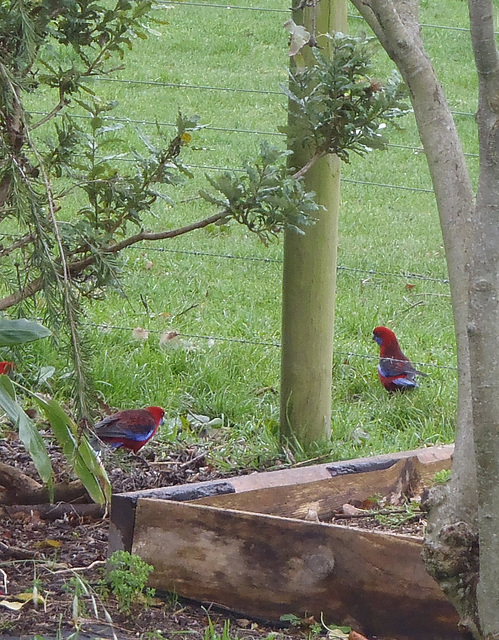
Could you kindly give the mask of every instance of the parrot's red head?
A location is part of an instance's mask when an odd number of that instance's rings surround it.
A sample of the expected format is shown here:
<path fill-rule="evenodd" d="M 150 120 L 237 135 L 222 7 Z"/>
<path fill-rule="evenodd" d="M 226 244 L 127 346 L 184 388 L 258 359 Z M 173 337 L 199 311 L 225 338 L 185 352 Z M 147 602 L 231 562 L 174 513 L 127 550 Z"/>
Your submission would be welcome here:
<path fill-rule="evenodd" d="M 373 340 L 377 342 L 379 346 L 386 346 L 393 344 L 399 345 L 397 339 L 393 331 L 386 327 L 382 326 L 376 327 L 373 331 Z"/>
<path fill-rule="evenodd" d="M 150 406 L 152 407 L 147 407 L 146 410 L 153 416 L 155 420 L 157 425 L 161 424 L 162 423 L 165 412 L 161 407 L 155 406 Z"/>

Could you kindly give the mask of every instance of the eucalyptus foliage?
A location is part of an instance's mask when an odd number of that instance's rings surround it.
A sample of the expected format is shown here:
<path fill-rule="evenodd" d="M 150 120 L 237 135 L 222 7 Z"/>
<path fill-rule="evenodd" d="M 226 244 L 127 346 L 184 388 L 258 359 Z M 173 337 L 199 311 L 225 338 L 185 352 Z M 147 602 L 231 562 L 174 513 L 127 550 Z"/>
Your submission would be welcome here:
<path fill-rule="evenodd" d="M 222 220 L 232 218 L 245 225 L 265 242 L 285 225 L 303 234 L 303 227 L 312 224 L 319 205 L 314 201 L 315 193 L 304 189 L 303 182 L 293 177 L 286 165 L 286 160 L 291 152 L 279 150 L 267 143 L 262 143 L 260 151 L 260 157 L 252 164 L 246 163 L 242 172 L 223 172 L 214 178 L 207 175 L 208 183 L 223 196 L 216 196 L 205 190 L 199 191 L 202 197 L 218 207 L 225 216 Z"/>
<path fill-rule="evenodd" d="M 394 72 L 384 84 L 373 77 L 371 41 L 364 36 L 355 37 L 337 33 L 330 36 L 331 56 L 327 56 L 318 48 L 313 48 L 314 65 L 303 67 L 297 66 L 290 74 L 289 86 L 281 86 L 290 101 L 290 119 L 285 131 L 291 139 L 299 139 L 311 148 L 313 158 L 335 153 L 342 161 L 349 162 L 351 153 L 363 155 L 373 149 L 385 149 L 388 141 L 380 132 L 387 123 L 407 113 L 407 107 L 404 101 L 404 89 L 399 75 Z"/>

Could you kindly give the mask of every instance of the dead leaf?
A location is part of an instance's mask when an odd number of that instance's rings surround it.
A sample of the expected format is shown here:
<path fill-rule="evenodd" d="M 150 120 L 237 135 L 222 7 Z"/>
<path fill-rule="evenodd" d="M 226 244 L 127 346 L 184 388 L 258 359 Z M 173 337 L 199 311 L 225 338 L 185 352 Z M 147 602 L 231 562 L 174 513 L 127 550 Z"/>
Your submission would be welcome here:
<path fill-rule="evenodd" d="M 368 640 L 365 636 L 353 630 L 351 630 L 348 636 L 348 640 Z"/>
<path fill-rule="evenodd" d="M 353 505 L 347 503 L 342 505 L 342 510 L 343 514 L 348 515 L 354 515 L 365 512 L 363 511 L 365 510 L 357 508 Z"/>
<path fill-rule="evenodd" d="M 13 600 L 1 600 L 0 605 L 10 610 L 14 611 L 18 611 L 27 604 L 31 602 L 35 604 L 44 604 L 45 602 L 44 598 L 39 594 L 36 595 L 32 592 L 24 592 L 12 596 Z"/>
<path fill-rule="evenodd" d="M 53 539 L 47 539 L 36 542 L 32 545 L 36 548 L 43 549 L 51 548 L 55 549 L 59 549 L 61 546 L 61 542 Z"/>
<path fill-rule="evenodd" d="M 254 393 L 258 396 L 262 395 L 265 393 L 270 392 L 274 394 L 278 393 L 276 389 L 272 386 L 267 386 L 256 389 Z"/>
<path fill-rule="evenodd" d="M 346 631 L 347 628 L 343 627 L 338 627 L 334 628 L 328 629 L 327 636 L 328 640 L 349 640 L 349 636 L 350 630 Z"/>
<path fill-rule="evenodd" d="M 179 334 L 177 331 L 171 330 L 173 331 L 169 331 L 162 334 L 160 340 L 160 344 L 165 344 L 170 341 L 179 336 Z"/>
<path fill-rule="evenodd" d="M 319 522 L 318 512 L 314 509 L 308 509 L 308 511 L 304 519 L 308 521 Z"/>
<path fill-rule="evenodd" d="M 138 328 L 133 329 L 132 334 L 133 338 L 140 341 L 145 341 L 148 339 L 148 335 L 149 335 L 147 330 L 140 327 L 136 327 Z"/>
<path fill-rule="evenodd" d="M 23 607 L 25 603 L 11 601 L 5 600 L 1 600 L 0 602 L 0 606 L 2 606 L 10 610 L 14 611 L 18 611 Z"/>
<path fill-rule="evenodd" d="M 196 345 L 192 342 L 188 340 L 181 338 L 179 333 L 173 330 L 163 333 L 160 338 L 159 343 L 161 347 L 171 349 L 183 349 L 187 351 L 192 351 L 196 349 Z"/>
<path fill-rule="evenodd" d="M 290 32 L 290 43 L 289 56 L 291 57 L 297 54 L 310 40 L 310 32 L 307 31 L 304 26 L 298 25 L 291 19 L 290 19 L 283 24 L 284 28 Z"/>
<path fill-rule="evenodd" d="M 36 595 L 32 592 L 25 592 L 13 595 L 12 594 L 12 598 L 23 603 L 36 602 L 37 604 L 41 604 L 45 603 L 44 597 L 37 593 Z"/>
<path fill-rule="evenodd" d="M 238 618 L 240 619 L 236 619 L 236 622 L 239 627 L 243 628 L 247 628 L 251 625 L 251 621 L 247 619 L 243 618 Z"/>
<path fill-rule="evenodd" d="M 361 506 L 362 510 L 371 510 L 382 506 L 381 502 L 379 501 L 381 500 L 376 497 L 369 497 L 362 501 Z"/>

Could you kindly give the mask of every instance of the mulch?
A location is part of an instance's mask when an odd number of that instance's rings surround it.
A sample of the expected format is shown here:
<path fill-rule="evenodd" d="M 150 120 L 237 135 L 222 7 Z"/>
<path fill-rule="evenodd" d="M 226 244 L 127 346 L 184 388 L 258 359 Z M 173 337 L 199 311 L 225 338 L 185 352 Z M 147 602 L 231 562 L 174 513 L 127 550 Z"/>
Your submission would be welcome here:
<path fill-rule="evenodd" d="M 16 513 L 0 505 L 0 569 L 4 571 L 7 579 L 7 596 L 0 595 L 0 635 L 18 638 L 54 638 L 78 632 L 82 638 L 116 637 L 120 639 L 136 638 L 179 639 L 205 638 L 205 628 L 212 623 L 221 637 L 225 620 L 230 620 L 231 637 L 253 639 L 268 638 L 270 634 L 283 640 L 303 634 L 301 629 L 293 627 L 288 630 L 270 628 L 249 620 L 229 616 L 224 612 L 207 609 L 196 603 L 182 601 L 169 594 L 157 594 L 151 602 L 139 601 L 133 604 L 130 613 L 121 612 L 114 595 L 101 595 L 107 551 L 108 533 L 108 518 L 97 518 L 67 511 L 55 520 L 33 507 Z M 152 448 L 144 450 L 148 458 L 135 457 L 127 452 L 116 451 L 104 461 L 115 493 L 216 479 L 222 476 L 207 463 L 203 451 L 194 447 L 173 446 L 172 450 L 161 458 L 161 464 L 155 466 Z M 34 478 L 38 477 L 31 460 L 17 439 L 9 437 L 0 440 L 0 458 Z M 58 480 L 67 479 L 68 472 L 62 456 L 55 450 L 51 452 Z M 20 607 L 24 598 L 26 602 L 17 611 L 1 605 L 1 601 L 14 602 Z"/>

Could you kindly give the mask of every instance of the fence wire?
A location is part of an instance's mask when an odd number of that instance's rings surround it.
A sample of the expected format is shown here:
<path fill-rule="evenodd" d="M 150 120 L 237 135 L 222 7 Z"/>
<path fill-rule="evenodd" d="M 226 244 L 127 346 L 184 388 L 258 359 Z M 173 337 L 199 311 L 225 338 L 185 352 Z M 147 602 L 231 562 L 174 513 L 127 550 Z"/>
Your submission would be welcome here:
<path fill-rule="evenodd" d="M 279 96 L 284 101 L 285 97 L 282 91 L 265 90 L 245 87 L 220 86 L 182 82 L 163 82 L 150 79 L 140 80 L 121 78 L 96 77 L 97 82 L 134 86 L 147 86 L 172 90 L 184 90 L 266 95 L 270 97 Z M 282 259 L 254 256 L 245 256 L 194 250 L 168 249 L 163 247 L 143 246 L 135 246 L 128 248 L 133 250 L 150 251 L 190 256 L 275 264 L 282 264 Z M 164 7 L 187 8 L 208 8 L 216 10 L 232 10 L 289 15 L 289 9 L 283 9 L 203 2 L 176 1 L 172 0 L 159 3 Z M 395 272 L 338 265 L 338 272 L 353 273 L 371 277 L 396 278 L 407 280 L 417 280 L 448 285 L 450 280 L 417 273 Z M 178 336 L 185 339 L 223 342 L 274 348 L 281 348 L 281 343 L 276 341 L 239 338 L 178 332 Z M 342 183 L 388 189 L 433 194 L 433 189 L 346 178 L 342 178 Z M 210 124 L 205 128 L 212 131 L 250 135 L 284 137 L 281 132 L 218 126 Z M 106 116 L 105 120 L 130 125 L 176 127 L 175 123 Z M 86 325 L 100 331 L 116 331 L 133 333 L 134 327 L 127 326 L 87 322 Z M 377 355 L 338 350 L 334 350 L 334 356 L 349 359 L 366 359 L 376 361 L 380 358 Z M 450 31 L 470 34 L 468 28 L 434 24 L 422 23 L 421 28 Z M 189 164 L 187 168 L 208 171 L 243 171 L 236 168 L 198 164 Z M 423 362 L 413 362 L 419 367 L 457 371 L 455 366 Z M 411 153 L 425 153 L 420 146 L 403 145 L 389 143 L 390 148 L 405 150 Z M 465 118 L 475 118 L 475 113 L 453 109 L 453 115 Z M 166 330 L 147 329 L 148 333 L 162 335 Z M 348 19 L 363 20 L 359 15 L 350 14 Z M 466 152 L 466 156 L 473 159 L 478 158 L 478 154 Z M 80 115 L 81 118 L 89 118 L 89 115 Z M 34 114 L 43 115 L 43 113 L 33 111 Z"/>
<path fill-rule="evenodd" d="M 267 347 L 281 348 L 281 343 L 260 340 L 218 336 L 179 332 L 175 330 L 175 337 L 182 338 L 202 340 L 214 342 L 235 343 L 247 345 Z M 136 327 L 88 322 L 83 324 L 105 332 L 114 331 L 119 331 L 131 334 L 136 330 Z M 379 361 L 379 356 L 371 354 L 364 354 L 348 351 L 334 350 L 333 356 L 340 356 L 343 358 L 358 358 L 367 359 L 375 361 Z M 457 371 L 457 367 L 448 365 L 442 365 L 434 363 L 429 363 L 413 361 L 413 364 L 419 367 L 431 368 Z M 168 332 L 167 330 L 153 329 L 146 329 L 148 334 L 162 335 Z"/>
<path fill-rule="evenodd" d="M 190 250 L 170 249 L 162 247 L 150 247 L 142 246 L 131 246 L 127 250 L 152 251 L 163 253 L 181 254 L 204 257 L 211 257 L 232 260 L 252 261 L 282 264 L 282 259 L 274 258 L 268 258 L 253 256 L 241 256 L 230 254 L 215 253 L 196 250 Z M 361 273 L 365 275 L 383 277 L 392 277 L 406 279 L 416 279 L 424 281 L 435 282 L 443 284 L 449 284 L 449 280 L 444 278 L 438 278 L 422 274 L 381 271 L 338 265 L 337 271 L 346 271 L 350 272 Z"/>

